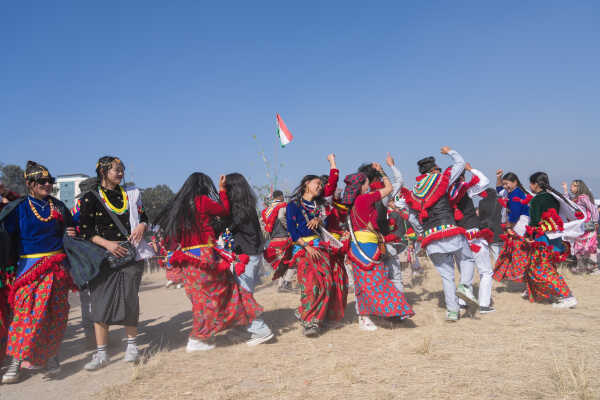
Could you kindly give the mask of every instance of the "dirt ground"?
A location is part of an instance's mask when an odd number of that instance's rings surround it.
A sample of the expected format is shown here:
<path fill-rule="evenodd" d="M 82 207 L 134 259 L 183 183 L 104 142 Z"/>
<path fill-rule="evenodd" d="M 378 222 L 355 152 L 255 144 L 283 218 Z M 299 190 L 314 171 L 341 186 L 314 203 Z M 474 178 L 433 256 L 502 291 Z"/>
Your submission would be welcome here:
<path fill-rule="evenodd" d="M 521 286 L 495 283 L 493 296 L 497 312 L 463 319 L 456 323 L 445 323 L 440 277 L 429 264 L 425 263 L 426 276 L 423 282 L 407 289 L 407 297 L 417 313 L 412 320 L 393 325 L 380 321 L 380 329 L 374 332 L 359 331 L 354 307 L 354 296 L 350 295 L 344 325 L 313 339 L 304 338 L 292 312 L 298 303 L 298 294 L 279 294 L 273 285 L 266 284 L 257 289 L 256 298 L 265 308 L 264 318 L 278 336 L 272 343 L 249 348 L 228 331 L 218 335 L 216 350 L 191 354 L 185 353 L 185 345 L 191 325 L 191 306 L 182 289 L 164 289 L 164 273 L 160 271 L 145 275 L 140 295 L 142 307 L 139 343 L 145 354 L 145 362 L 135 368 L 122 361 L 124 347 L 122 328 L 111 331 L 110 351 L 112 363 L 106 368 L 90 374 L 82 369 L 92 353 L 86 350 L 80 323 L 80 311 L 74 295 L 68 330 L 60 353 L 64 372 L 54 381 L 44 381 L 41 375 L 34 374 L 20 384 L 0 386 L 0 399 L 81 399 L 88 398 L 121 399 L 401 399 L 600 399 L 600 384 L 596 374 L 600 367 L 600 299 L 598 295 L 599 276 L 575 276 L 561 269 L 579 301 L 577 308 L 570 310 L 557 310 L 546 304 L 532 304 L 520 297 Z"/>

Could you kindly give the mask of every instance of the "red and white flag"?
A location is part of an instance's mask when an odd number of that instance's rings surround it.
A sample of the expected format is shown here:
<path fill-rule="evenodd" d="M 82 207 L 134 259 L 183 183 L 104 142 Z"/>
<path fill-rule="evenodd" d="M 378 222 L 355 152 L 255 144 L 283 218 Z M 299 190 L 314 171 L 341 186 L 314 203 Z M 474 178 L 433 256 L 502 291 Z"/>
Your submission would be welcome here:
<path fill-rule="evenodd" d="M 281 147 L 285 147 L 288 144 L 293 140 L 293 136 L 285 124 L 283 120 L 278 113 L 277 115 L 276 113 L 277 125 L 277 134 L 279 138 L 281 143 Z"/>

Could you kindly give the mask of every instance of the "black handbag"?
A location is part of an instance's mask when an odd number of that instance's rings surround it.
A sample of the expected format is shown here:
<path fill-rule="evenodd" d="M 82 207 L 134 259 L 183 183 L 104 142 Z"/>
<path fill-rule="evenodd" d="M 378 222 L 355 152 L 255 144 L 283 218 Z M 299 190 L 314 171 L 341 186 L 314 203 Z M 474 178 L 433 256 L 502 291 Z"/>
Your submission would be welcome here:
<path fill-rule="evenodd" d="M 127 250 L 127 254 L 123 257 L 118 257 L 107 251 L 107 262 L 109 267 L 113 269 L 119 269 L 134 264 L 136 261 L 137 255 L 137 251 L 134 245 L 129 241 L 122 241 L 119 245 Z M 92 193 L 97 197 L 99 201 L 104 207 L 106 211 L 124 237 L 128 237 L 129 234 L 122 223 L 117 217 L 104 203 L 97 192 L 93 191 Z"/>
<path fill-rule="evenodd" d="M 76 237 L 72 237 L 65 235 L 63 239 L 63 247 L 68 259 L 67 267 L 74 282 L 79 289 L 83 288 L 99 274 L 102 268 L 107 262 L 107 251 L 103 248 L 85 239 Z"/>

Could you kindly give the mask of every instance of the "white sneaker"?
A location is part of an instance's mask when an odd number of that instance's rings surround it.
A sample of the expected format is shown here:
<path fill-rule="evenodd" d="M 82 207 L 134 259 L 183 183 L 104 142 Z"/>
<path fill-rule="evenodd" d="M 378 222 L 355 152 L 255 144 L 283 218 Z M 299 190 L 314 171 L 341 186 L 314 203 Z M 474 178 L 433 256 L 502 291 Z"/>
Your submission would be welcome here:
<path fill-rule="evenodd" d="M 176 288 L 179 289 L 183 288 L 184 287 L 183 283 L 178 283 L 180 284 L 177 284 Z"/>
<path fill-rule="evenodd" d="M 190 338 L 189 339 L 186 348 L 186 353 L 190 353 L 198 351 L 206 351 L 214 349 L 216 347 L 215 344 L 209 343 L 206 342 L 201 340 Z"/>
<path fill-rule="evenodd" d="M 126 348 L 124 359 L 125 362 L 134 363 L 138 363 L 140 359 L 139 352 L 137 346 L 133 345 L 128 345 Z"/>
<path fill-rule="evenodd" d="M 365 331 L 373 331 L 377 330 L 377 327 L 373 322 L 368 316 L 359 316 L 359 329 Z"/>
<path fill-rule="evenodd" d="M 479 308 L 479 304 L 472 291 L 471 288 L 468 287 L 462 284 L 459 284 L 456 291 L 456 296 L 460 299 L 462 300 L 470 306 L 474 308 Z"/>
<path fill-rule="evenodd" d="M 175 284 L 175 282 L 171 280 L 168 280 L 165 285 L 166 288 L 170 288 L 171 286 Z"/>
<path fill-rule="evenodd" d="M 558 308 L 562 309 L 567 308 L 574 308 L 578 303 L 575 297 L 573 296 L 569 296 L 571 297 L 563 298 L 559 299 L 558 301 L 552 304 L 553 308 Z"/>
<path fill-rule="evenodd" d="M 525 299 L 527 299 L 529 296 L 527 289 L 525 290 L 521 293 L 521 297 Z"/>
<path fill-rule="evenodd" d="M 249 346 L 255 346 L 269 341 L 274 338 L 274 334 L 270 331 L 266 334 L 262 335 L 258 335 L 252 334 L 251 338 L 245 343 Z"/>

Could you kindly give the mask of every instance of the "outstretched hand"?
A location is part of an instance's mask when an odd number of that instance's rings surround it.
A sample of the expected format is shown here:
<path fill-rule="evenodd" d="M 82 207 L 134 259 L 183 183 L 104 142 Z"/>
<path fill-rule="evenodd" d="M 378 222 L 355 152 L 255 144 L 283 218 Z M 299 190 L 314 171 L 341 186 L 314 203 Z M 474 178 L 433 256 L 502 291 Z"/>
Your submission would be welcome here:
<path fill-rule="evenodd" d="M 330 169 L 336 169 L 336 165 L 335 154 L 333 153 L 329 154 L 328 153 L 327 159 L 330 164 Z"/>
<path fill-rule="evenodd" d="M 465 165 L 465 170 L 470 171 L 472 170 L 472 168 L 471 164 L 467 162 Z"/>
<path fill-rule="evenodd" d="M 451 148 L 447 146 L 445 146 L 441 148 L 441 154 L 448 154 L 451 150 Z"/>
<path fill-rule="evenodd" d="M 502 169 L 498 169 L 496 172 L 496 177 L 499 179 L 501 179 L 503 175 L 503 171 Z"/>
<path fill-rule="evenodd" d="M 390 154 L 388 151 L 386 159 L 386 163 L 389 167 L 393 167 L 395 164 L 395 162 L 393 158 Z"/>

